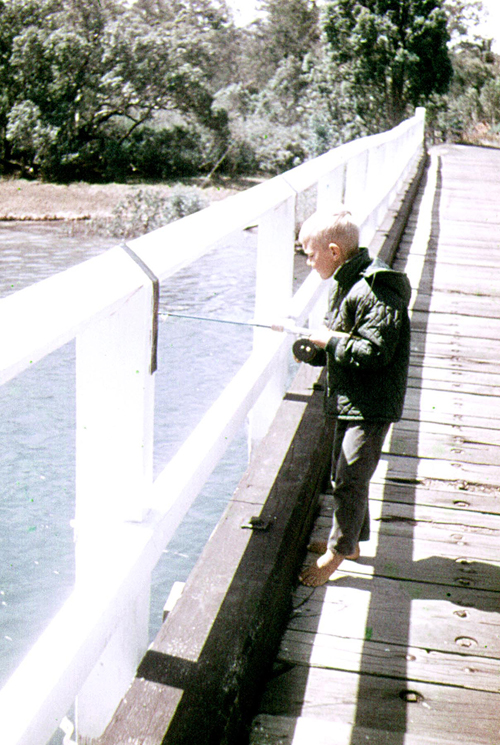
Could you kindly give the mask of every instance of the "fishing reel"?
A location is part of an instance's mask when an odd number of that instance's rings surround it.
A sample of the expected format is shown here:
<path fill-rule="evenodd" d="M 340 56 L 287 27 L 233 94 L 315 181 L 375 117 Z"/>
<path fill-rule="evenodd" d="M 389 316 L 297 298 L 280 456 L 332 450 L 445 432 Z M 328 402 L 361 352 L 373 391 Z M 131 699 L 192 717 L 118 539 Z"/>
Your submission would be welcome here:
<path fill-rule="evenodd" d="M 311 364 L 314 360 L 321 349 L 307 338 L 299 338 L 294 343 L 292 348 L 295 358 L 301 362 L 305 362 Z"/>

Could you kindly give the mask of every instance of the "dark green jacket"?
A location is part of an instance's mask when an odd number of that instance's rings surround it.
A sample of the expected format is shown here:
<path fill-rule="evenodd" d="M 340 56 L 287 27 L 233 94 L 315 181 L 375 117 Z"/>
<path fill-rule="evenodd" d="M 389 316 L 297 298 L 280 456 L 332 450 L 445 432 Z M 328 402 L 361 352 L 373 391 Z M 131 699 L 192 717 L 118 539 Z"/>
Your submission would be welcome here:
<path fill-rule="evenodd" d="M 410 349 L 410 323 L 407 311 L 412 289 L 405 274 L 392 269 L 380 259 L 372 259 L 366 249 L 360 249 L 359 253 L 340 267 L 334 274 L 325 323 L 329 328 L 350 333 L 349 339 L 331 339 L 325 350 L 320 350 L 313 364 L 327 364 L 326 414 L 336 418 L 354 420 L 396 421 L 401 418 L 406 390 Z"/>

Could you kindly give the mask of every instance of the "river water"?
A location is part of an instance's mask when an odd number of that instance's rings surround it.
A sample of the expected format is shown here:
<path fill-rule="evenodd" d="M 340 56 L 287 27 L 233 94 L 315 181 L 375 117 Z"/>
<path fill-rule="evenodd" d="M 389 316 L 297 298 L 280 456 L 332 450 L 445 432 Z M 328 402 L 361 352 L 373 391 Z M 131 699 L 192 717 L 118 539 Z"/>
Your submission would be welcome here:
<path fill-rule="evenodd" d="M 0 388 L 0 473 L 1 495 L 0 543 L 2 559 L 0 566 L 0 686 L 5 681 L 71 592 L 74 579 L 74 544 L 70 522 L 74 516 L 75 494 L 75 345 L 71 342 Z M 159 366 L 156 377 L 154 474 L 161 470 L 251 352 L 252 332 L 244 327 L 171 319 L 159 325 Z M 253 316 L 256 246 L 256 234 L 250 230 L 237 235 L 161 285 L 161 309 L 246 321 Z M 241 432 L 229 449 L 165 551 L 153 577 L 150 632 L 153 637 L 161 623 L 162 608 L 173 581 L 186 579 L 247 465 L 246 432 Z M 116 244 L 116 241 L 71 235 L 66 225 L 55 223 L 0 223 L 0 298 L 94 256 Z"/>

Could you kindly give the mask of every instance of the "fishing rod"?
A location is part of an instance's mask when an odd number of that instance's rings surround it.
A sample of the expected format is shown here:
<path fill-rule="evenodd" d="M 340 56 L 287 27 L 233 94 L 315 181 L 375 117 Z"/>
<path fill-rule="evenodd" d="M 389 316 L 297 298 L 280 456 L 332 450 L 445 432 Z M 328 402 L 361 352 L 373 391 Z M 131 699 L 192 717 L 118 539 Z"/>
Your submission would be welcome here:
<path fill-rule="evenodd" d="M 275 331 L 288 333 L 299 336 L 307 336 L 311 333 L 310 329 L 303 327 L 298 327 L 292 323 L 270 324 L 261 323 L 254 320 L 250 321 L 243 321 L 232 319 L 225 319 L 209 317 L 167 311 L 159 314 L 162 321 L 169 317 L 173 317 L 199 321 L 217 323 L 263 328 Z"/>
<path fill-rule="evenodd" d="M 180 318 L 205 322 L 218 323 L 269 329 L 277 332 L 288 333 L 300 337 L 295 342 L 293 346 L 294 355 L 299 361 L 306 362 L 312 362 L 319 351 L 318 347 L 311 343 L 308 338 L 312 333 L 311 329 L 297 326 L 292 323 L 272 324 L 266 324 L 255 321 L 240 321 L 232 319 L 224 319 L 186 314 L 168 311 L 159 314 L 160 318 L 164 320 L 170 317 Z M 332 336 L 338 338 L 344 338 L 350 336 L 347 333 L 338 331 L 331 331 Z"/>

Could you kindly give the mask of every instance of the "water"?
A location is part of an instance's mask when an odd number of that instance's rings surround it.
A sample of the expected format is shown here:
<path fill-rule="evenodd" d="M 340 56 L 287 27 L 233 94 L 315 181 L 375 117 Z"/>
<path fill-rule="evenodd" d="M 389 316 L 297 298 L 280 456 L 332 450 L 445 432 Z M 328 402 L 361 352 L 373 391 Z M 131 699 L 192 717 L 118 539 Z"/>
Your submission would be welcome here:
<path fill-rule="evenodd" d="M 0 422 L 0 545 L 3 559 L 0 568 L 0 686 L 5 681 L 71 592 L 74 579 L 74 545 L 70 522 L 74 516 L 75 492 L 75 388 L 75 343 L 69 343 L 0 388 L 1 417 Z M 170 318 L 159 326 L 159 367 L 156 377 L 155 438 L 154 474 L 161 470 L 251 352 L 252 329 Z M 161 286 L 161 309 L 244 320 L 253 316 L 256 235 L 249 230 L 234 237 Z M 246 436 L 242 431 L 214 473 L 167 548 L 153 576 L 150 632 L 153 637 L 161 622 L 163 604 L 174 580 L 185 580 L 235 488 L 247 462 Z M 115 241 L 73 237 L 62 224 L 0 224 L 0 298 L 93 256 L 114 245 Z"/>

